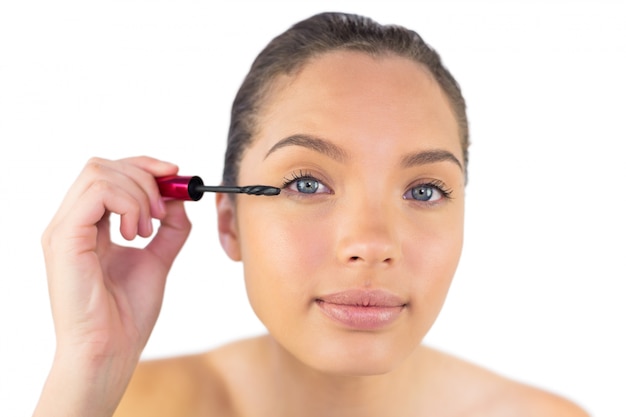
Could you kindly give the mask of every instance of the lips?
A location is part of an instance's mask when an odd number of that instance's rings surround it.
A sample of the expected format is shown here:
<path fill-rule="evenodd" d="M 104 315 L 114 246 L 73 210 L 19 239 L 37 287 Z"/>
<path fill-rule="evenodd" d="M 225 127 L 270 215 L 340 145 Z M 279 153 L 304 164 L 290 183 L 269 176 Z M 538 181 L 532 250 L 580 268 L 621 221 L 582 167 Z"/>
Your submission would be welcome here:
<path fill-rule="evenodd" d="M 333 321 L 343 326 L 357 330 L 377 330 L 385 328 L 397 320 L 406 306 L 406 302 L 395 294 L 382 290 L 350 290 L 331 294 L 320 297 L 315 300 L 316 304 L 325 315 Z"/>

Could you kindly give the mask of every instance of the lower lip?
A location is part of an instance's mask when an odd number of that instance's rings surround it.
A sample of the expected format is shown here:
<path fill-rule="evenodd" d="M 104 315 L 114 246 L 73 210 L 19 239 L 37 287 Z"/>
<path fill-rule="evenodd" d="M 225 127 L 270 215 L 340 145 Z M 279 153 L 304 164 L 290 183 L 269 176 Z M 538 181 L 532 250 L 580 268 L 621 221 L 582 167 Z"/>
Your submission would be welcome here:
<path fill-rule="evenodd" d="M 379 330 L 393 323 L 399 316 L 404 308 L 404 306 L 383 307 L 379 306 L 366 306 L 335 304 L 317 300 L 316 303 L 324 314 L 332 320 L 352 329 L 359 330 Z"/>

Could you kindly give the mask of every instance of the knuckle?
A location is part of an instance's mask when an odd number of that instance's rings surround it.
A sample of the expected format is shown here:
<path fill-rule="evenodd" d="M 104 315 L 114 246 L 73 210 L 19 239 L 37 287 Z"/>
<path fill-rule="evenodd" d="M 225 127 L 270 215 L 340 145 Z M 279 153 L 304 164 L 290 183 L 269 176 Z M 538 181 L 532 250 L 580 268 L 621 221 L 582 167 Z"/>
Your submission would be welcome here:
<path fill-rule="evenodd" d="M 112 186 L 110 182 L 106 180 L 102 179 L 95 179 L 90 186 L 91 190 L 98 194 L 101 194 L 108 193 L 112 190 Z"/>
<path fill-rule="evenodd" d="M 85 171 L 94 175 L 100 175 L 104 172 L 106 168 L 107 160 L 97 157 L 91 157 L 86 164 L 84 169 Z"/>
<path fill-rule="evenodd" d="M 188 231 L 186 232 L 191 231 L 192 227 L 192 224 L 188 217 L 185 216 L 181 223 L 183 230 Z"/>
<path fill-rule="evenodd" d="M 50 245 L 52 241 L 52 225 L 49 225 L 44 231 L 41 236 L 40 239 L 40 245 L 45 249 L 50 246 Z"/>
<path fill-rule="evenodd" d="M 58 230 L 59 226 L 55 224 L 50 224 L 44 231 L 41 236 L 40 243 L 45 256 L 46 255 L 54 252 L 54 249 L 59 247 L 59 232 Z"/>
<path fill-rule="evenodd" d="M 104 159 L 99 157 L 90 157 L 87 162 L 86 165 L 87 166 L 96 166 L 100 165 L 104 163 Z"/>

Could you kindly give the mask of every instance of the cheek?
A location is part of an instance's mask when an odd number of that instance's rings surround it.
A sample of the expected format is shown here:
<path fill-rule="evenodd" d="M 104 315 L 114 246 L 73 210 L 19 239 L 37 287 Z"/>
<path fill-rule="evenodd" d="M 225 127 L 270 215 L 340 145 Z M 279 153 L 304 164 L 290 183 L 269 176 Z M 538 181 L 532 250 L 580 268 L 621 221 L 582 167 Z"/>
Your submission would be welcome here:
<path fill-rule="evenodd" d="M 302 311 L 310 306 L 309 300 L 315 293 L 315 270 L 331 256 L 325 222 L 305 215 L 290 215 L 281 211 L 277 206 L 266 214 L 257 209 L 252 217 L 245 218 L 246 213 L 240 213 L 241 224 L 246 224 L 245 228 L 240 229 L 242 254 L 247 291 L 252 307 L 263 322 L 275 320 L 286 320 L 284 312 L 288 309 L 296 309 L 290 311 Z M 264 219 L 263 221 L 249 221 L 253 218 Z"/>
<path fill-rule="evenodd" d="M 298 277 L 315 265 L 319 265 L 321 261 L 329 256 L 329 248 L 328 235 L 324 222 L 313 220 L 304 216 L 282 216 L 275 213 L 271 221 L 249 227 L 245 236 L 242 236 L 243 248 L 242 256 L 247 257 L 247 262 L 256 264 L 262 256 L 266 272 L 273 272 L 272 276 L 278 278 L 282 275 L 300 271 Z"/>
<path fill-rule="evenodd" d="M 405 243 L 405 253 L 409 270 L 413 271 L 412 290 L 415 308 L 422 317 L 429 317 L 424 324 L 430 328 L 442 307 L 449 289 L 460 259 L 463 243 L 463 214 L 451 218 L 444 224 L 438 222 L 438 227 L 422 229 L 419 234 L 419 238 Z"/>
<path fill-rule="evenodd" d="M 296 272 L 300 271 L 299 278 L 304 279 L 303 272 L 312 271 L 313 267 L 323 262 L 329 255 L 329 247 L 328 234 L 323 222 L 300 216 L 285 217 L 276 220 L 275 228 L 268 232 L 267 242 L 271 244 L 274 257 L 277 263 L 276 268 L 286 272 L 291 271 Z"/>

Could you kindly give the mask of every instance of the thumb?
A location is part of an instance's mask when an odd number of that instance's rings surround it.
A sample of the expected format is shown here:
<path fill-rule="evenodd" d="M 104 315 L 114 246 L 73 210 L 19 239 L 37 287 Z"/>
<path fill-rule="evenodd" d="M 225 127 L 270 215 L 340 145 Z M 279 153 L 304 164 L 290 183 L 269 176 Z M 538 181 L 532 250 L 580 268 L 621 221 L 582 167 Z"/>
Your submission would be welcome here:
<path fill-rule="evenodd" d="M 156 255 L 164 264 L 169 269 L 172 265 L 176 257 L 190 233 L 191 228 L 191 224 L 186 214 L 183 202 L 171 200 L 166 203 L 166 216 L 161 220 L 161 224 L 156 235 L 147 246 L 146 249 Z"/>

